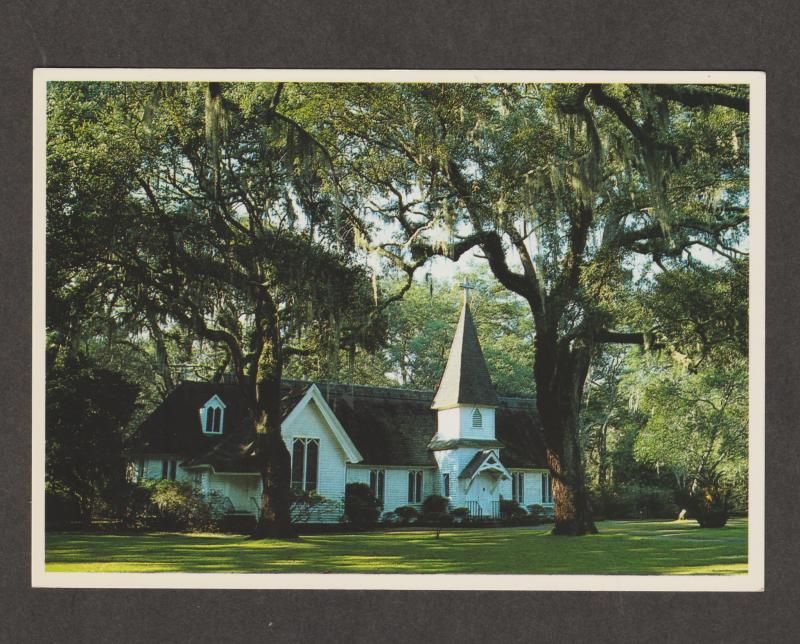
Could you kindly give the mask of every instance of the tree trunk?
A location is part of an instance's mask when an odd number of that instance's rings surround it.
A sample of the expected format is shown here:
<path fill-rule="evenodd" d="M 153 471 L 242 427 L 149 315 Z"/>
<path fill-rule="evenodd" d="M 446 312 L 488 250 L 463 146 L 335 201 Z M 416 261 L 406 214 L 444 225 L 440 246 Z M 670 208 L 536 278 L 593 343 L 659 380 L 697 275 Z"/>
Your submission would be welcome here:
<path fill-rule="evenodd" d="M 555 505 L 555 524 L 552 534 L 577 536 L 597 532 L 592 518 L 579 442 L 579 417 L 582 394 L 591 355 L 591 345 L 580 340 L 558 341 L 554 334 L 537 333 L 534 371 L 537 388 L 537 405 L 541 418 L 548 461 L 552 476 Z"/>
<path fill-rule="evenodd" d="M 272 351 L 266 350 L 262 359 L 257 390 L 256 436 L 255 453 L 262 479 L 262 493 L 260 503 L 260 515 L 253 538 L 291 538 L 297 535 L 291 521 L 289 495 L 290 491 L 291 459 L 281 434 L 281 375 L 282 371 L 279 346 L 271 345 Z"/>
<path fill-rule="evenodd" d="M 607 479 L 607 431 L 608 425 L 606 421 L 600 428 L 599 444 L 598 447 L 598 464 L 597 481 L 598 487 L 601 492 L 605 492 Z"/>

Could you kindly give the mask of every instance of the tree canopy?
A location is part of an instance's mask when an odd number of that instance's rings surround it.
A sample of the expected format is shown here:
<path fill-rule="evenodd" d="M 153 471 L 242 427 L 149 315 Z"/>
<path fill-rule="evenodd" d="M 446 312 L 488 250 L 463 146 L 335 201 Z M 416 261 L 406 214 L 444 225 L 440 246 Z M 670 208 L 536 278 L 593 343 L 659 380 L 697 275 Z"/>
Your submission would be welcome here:
<path fill-rule="evenodd" d="M 495 294 L 492 315 L 513 324 L 506 347 L 530 365 L 557 502 L 556 533 L 581 534 L 594 530 L 585 487 L 580 422 L 589 367 L 609 344 L 633 344 L 670 353 L 696 374 L 723 359 L 734 362 L 746 343 L 746 314 L 749 132 L 747 87 L 731 86 L 556 84 L 235 84 L 53 83 L 48 92 L 48 318 L 52 340 L 68 351 L 79 337 L 112 326 L 128 338 L 144 332 L 152 339 L 166 389 L 170 387 L 169 354 L 186 360 L 197 343 L 218 350 L 219 368 L 233 371 L 251 403 L 265 441 L 260 451 L 278 460 L 264 460 L 265 498 L 275 489 L 285 516 L 286 496 L 278 485 L 287 461 L 279 440 L 278 386 L 285 368 L 337 378 L 343 349 L 353 365 L 357 347 L 375 353 L 390 333 L 390 361 L 405 384 L 430 382 L 443 335 L 410 309 L 392 308 L 402 296 L 424 297 L 413 278 L 435 255 L 457 260 L 469 252 L 484 260 L 499 284 L 516 298 Z M 420 339 L 401 325 L 426 325 L 431 337 Z M 527 367 L 507 375 L 517 383 Z"/>

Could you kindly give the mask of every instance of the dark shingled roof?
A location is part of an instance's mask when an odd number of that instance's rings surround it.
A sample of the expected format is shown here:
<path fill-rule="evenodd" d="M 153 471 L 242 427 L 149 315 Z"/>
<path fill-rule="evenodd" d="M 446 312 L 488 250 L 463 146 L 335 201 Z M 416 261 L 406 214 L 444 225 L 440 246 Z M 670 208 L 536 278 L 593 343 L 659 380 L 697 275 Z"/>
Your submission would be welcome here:
<path fill-rule="evenodd" d="M 461 404 L 476 404 L 497 406 L 498 400 L 480 345 L 469 306 L 465 301 L 455 333 L 449 356 L 432 405 L 432 409 L 440 409 Z"/>
<path fill-rule="evenodd" d="M 186 465 L 212 465 L 218 472 L 256 471 L 251 454 L 253 424 L 247 413 L 241 392 L 236 385 L 185 382 L 178 386 L 140 427 L 132 451 L 141 454 L 174 454 L 182 456 Z M 445 448 L 452 441 L 434 441 L 437 429 L 436 413 L 430 408 L 434 392 L 350 385 L 318 383 L 319 389 L 363 458 L 362 464 L 409 466 L 436 466 L 433 450 Z M 545 467 L 544 450 L 540 441 L 535 437 L 540 426 L 534 400 L 529 398 L 498 398 L 496 402 L 496 431 L 498 441 L 483 441 L 479 447 L 501 447 L 500 456 L 505 467 Z M 216 393 L 226 405 L 223 436 L 210 436 L 202 433 L 198 411 Z M 284 417 L 294 408 L 312 383 L 304 381 L 283 381 L 282 410 Z"/>

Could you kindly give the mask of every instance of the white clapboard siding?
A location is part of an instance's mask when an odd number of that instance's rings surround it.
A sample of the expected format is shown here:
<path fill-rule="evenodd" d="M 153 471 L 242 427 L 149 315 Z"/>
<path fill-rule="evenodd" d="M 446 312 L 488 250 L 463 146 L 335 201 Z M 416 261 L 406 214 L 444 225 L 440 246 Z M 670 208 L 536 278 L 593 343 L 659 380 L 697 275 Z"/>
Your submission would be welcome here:
<path fill-rule="evenodd" d="M 310 522 L 338 522 L 342 516 L 346 475 L 346 456 L 338 440 L 331 430 L 317 406 L 312 398 L 294 419 L 288 427 L 284 426 L 282 432 L 285 444 L 291 455 L 293 438 L 319 438 L 319 464 L 317 492 L 331 502 L 323 513 L 318 513 L 311 517 Z"/>
<path fill-rule="evenodd" d="M 158 480 L 162 479 L 162 464 L 165 460 L 169 461 L 174 460 L 178 462 L 176 468 L 176 480 L 181 481 L 190 481 L 194 479 L 192 473 L 187 471 L 180 466 L 181 458 L 174 456 L 168 456 L 161 458 L 150 458 L 144 459 L 143 479 L 154 479 Z M 139 462 L 133 464 L 132 471 L 138 474 L 139 468 Z"/>
<path fill-rule="evenodd" d="M 542 474 L 548 471 L 542 469 L 532 470 L 526 469 L 524 470 L 515 468 L 509 472 L 522 472 L 524 476 L 523 499 L 521 505 L 525 507 L 532 505 L 550 505 L 543 502 L 542 491 Z M 504 483 L 502 491 L 503 498 L 512 499 L 512 486 L 511 481 Z"/>
<path fill-rule="evenodd" d="M 234 510 L 239 511 L 255 512 L 257 506 L 255 504 L 260 499 L 261 481 L 260 474 L 226 474 L 214 473 L 209 475 L 208 492 L 216 492 L 230 501 Z"/>
<path fill-rule="evenodd" d="M 436 480 L 439 475 L 435 469 L 428 467 L 406 468 L 371 466 L 349 465 L 347 472 L 347 483 L 363 483 L 369 485 L 371 470 L 383 469 L 385 473 L 384 496 L 383 508 L 386 513 L 402 506 L 410 505 L 419 509 L 426 498 L 431 495 L 438 492 Z M 421 499 L 420 503 L 409 502 L 408 494 L 409 471 L 423 471 L 423 483 Z"/>

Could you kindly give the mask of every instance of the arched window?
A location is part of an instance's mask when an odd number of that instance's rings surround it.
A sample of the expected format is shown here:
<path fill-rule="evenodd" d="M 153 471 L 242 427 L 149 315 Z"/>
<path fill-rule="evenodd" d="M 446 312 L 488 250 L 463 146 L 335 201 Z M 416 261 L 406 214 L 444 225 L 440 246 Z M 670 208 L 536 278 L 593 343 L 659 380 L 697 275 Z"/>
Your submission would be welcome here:
<path fill-rule="evenodd" d="M 292 446 L 291 479 L 291 486 L 297 490 L 316 491 L 318 484 L 319 460 L 319 439 L 313 438 L 294 438 Z"/>
<path fill-rule="evenodd" d="M 200 411 L 200 417 L 203 434 L 223 434 L 225 404 L 216 394 L 204 404 Z"/>
<path fill-rule="evenodd" d="M 483 426 L 482 419 L 482 415 L 479 409 L 475 408 L 472 414 L 472 428 L 482 428 Z"/>

